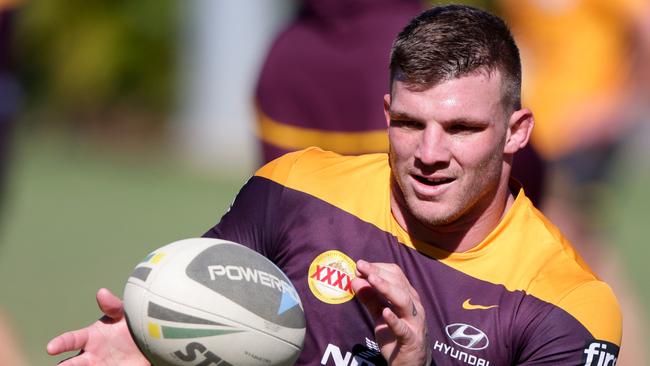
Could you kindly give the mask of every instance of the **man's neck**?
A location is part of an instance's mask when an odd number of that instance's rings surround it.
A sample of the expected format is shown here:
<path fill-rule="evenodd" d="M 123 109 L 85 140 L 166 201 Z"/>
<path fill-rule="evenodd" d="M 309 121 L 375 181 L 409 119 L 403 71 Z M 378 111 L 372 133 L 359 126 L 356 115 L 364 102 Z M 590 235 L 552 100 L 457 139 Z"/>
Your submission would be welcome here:
<path fill-rule="evenodd" d="M 480 244 L 497 226 L 514 202 L 514 197 L 510 192 L 507 184 L 502 184 L 497 189 L 491 201 L 473 215 L 466 215 L 451 223 L 433 227 L 421 222 L 411 215 L 401 195 L 393 191 L 391 193 L 391 210 L 398 224 L 415 240 L 429 244 L 448 252 L 465 252 Z"/>

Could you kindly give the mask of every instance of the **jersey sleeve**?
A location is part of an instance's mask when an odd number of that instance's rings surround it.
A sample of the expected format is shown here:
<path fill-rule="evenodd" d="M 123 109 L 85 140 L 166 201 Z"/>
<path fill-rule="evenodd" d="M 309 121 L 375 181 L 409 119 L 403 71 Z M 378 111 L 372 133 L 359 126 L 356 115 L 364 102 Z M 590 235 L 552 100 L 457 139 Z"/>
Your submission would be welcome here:
<path fill-rule="evenodd" d="M 246 183 L 241 189 L 228 210 L 223 216 L 219 223 L 202 235 L 205 237 L 218 238 L 235 242 L 246 246 L 260 253 L 273 261 L 277 255 L 278 248 L 282 243 L 283 213 L 283 195 L 286 189 L 285 183 L 290 179 L 291 169 L 300 156 L 300 153 L 291 153 L 275 160 L 262 167 Z"/>
<path fill-rule="evenodd" d="M 622 335 L 622 316 L 620 311 L 620 307 L 612 290 L 605 282 L 595 280 L 586 283 L 577 288 L 562 299 L 558 305 L 568 312 L 587 328 L 594 338 L 601 340 L 620 346 Z"/>
<path fill-rule="evenodd" d="M 538 319 L 532 320 L 530 328 L 526 330 L 523 338 L 518 365 L 575 365 L 596 366 L 615 365 L 617 360 L 620 346 L 622 327 L 622 320 L 619 306 L 611 289 L 604 282 L 595 280 L 583 284 L 572 291 L 546 313 L 538 315 Z"/>

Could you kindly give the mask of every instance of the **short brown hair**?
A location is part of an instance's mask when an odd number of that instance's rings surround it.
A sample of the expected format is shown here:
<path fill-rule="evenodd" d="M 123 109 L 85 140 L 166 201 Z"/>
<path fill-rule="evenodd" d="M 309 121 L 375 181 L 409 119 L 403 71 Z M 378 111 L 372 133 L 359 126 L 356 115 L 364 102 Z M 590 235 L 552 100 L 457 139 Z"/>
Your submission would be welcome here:
<path fill-rule="evenodd" d="M 429 87 L 443 81 L 484 71 L 491 73 L 497 69 L 502 73 L 504 85 L 504 103 L 516 110 L 521 109 L 521 63 L 518 49 L 509 28 L 502 19 L 485 11 L 465 5 L 447 5 L 433 8 L 425 11 L 411 21 L 398 35 L 392 47 L 390 59 L 390 80 L 401 80 L 418 87 Z"/>

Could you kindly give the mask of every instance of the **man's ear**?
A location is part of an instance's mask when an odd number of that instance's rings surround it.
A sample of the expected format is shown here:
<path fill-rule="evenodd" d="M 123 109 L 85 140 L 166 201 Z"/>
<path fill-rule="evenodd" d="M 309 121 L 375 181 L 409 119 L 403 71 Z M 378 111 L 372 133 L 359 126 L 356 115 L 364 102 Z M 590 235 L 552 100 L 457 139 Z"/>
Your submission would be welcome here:
<path fill-rule="evenodd" d="M 388 127 L 390 127 L 390 103 L 391 99 L 390 94 L 386 94 L 384 95 L 383 108 L 384 114 L 386 121 Z"/>
<path fill-rule="evenodd" d="M 534 118 L 532 112 L 528 109 L 524 108 L 516 111 L 511 115 L 508 123 L 508 127 L 504 151 L 505 154 L 513 154 L 527 145 L 534 125 Z"/>

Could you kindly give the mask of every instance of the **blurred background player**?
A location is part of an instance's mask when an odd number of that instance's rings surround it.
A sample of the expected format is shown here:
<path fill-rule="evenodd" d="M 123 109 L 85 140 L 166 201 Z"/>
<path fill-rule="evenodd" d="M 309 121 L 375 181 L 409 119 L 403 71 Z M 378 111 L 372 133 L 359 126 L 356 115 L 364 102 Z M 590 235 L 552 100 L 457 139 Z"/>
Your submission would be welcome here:
<path fill-rule="evenodd" d="M 388 86 L 388 56 L 394 36 L 407 22 L 424 9 L 423 4 L 417 0 L 303 0 L 295 18 L 276 38 L 263 64 L 256 91 L 256 102 L 263 163 L 289 152 L 312 146 L 345 154 L 356 154 L 387 151 L 388 143 L 382 108 L 377 101 L 383 97 Z"/>
<path fill-rule="evenodd" d="M 549 167 L 549 182 L 542 209 L 562 230 L 595 269 L 615 288 L 625 315 L 624 320 L 624 347 L 619 358 L 619 365 L 637 364 L 646 357 L 642 324 L 644 324 L 637 298 L 630 287 L 615 248 L 603 245 L 608 239 L 601 227 L 598 215 L 603 198 L 616 192 L 608 192 L 607 188 L 612 179 L 612 167 L 621 148 L 644 119 L 643 109 L 649 97 L 650 2 L 646 0 L 626 0 L 613 2 L 605 0 L 496 0 L 495 5 L 509 23 L 520 46 L 523 66 L 523 100 L 535 113 L 536 123 L 531 140 Z"/>

